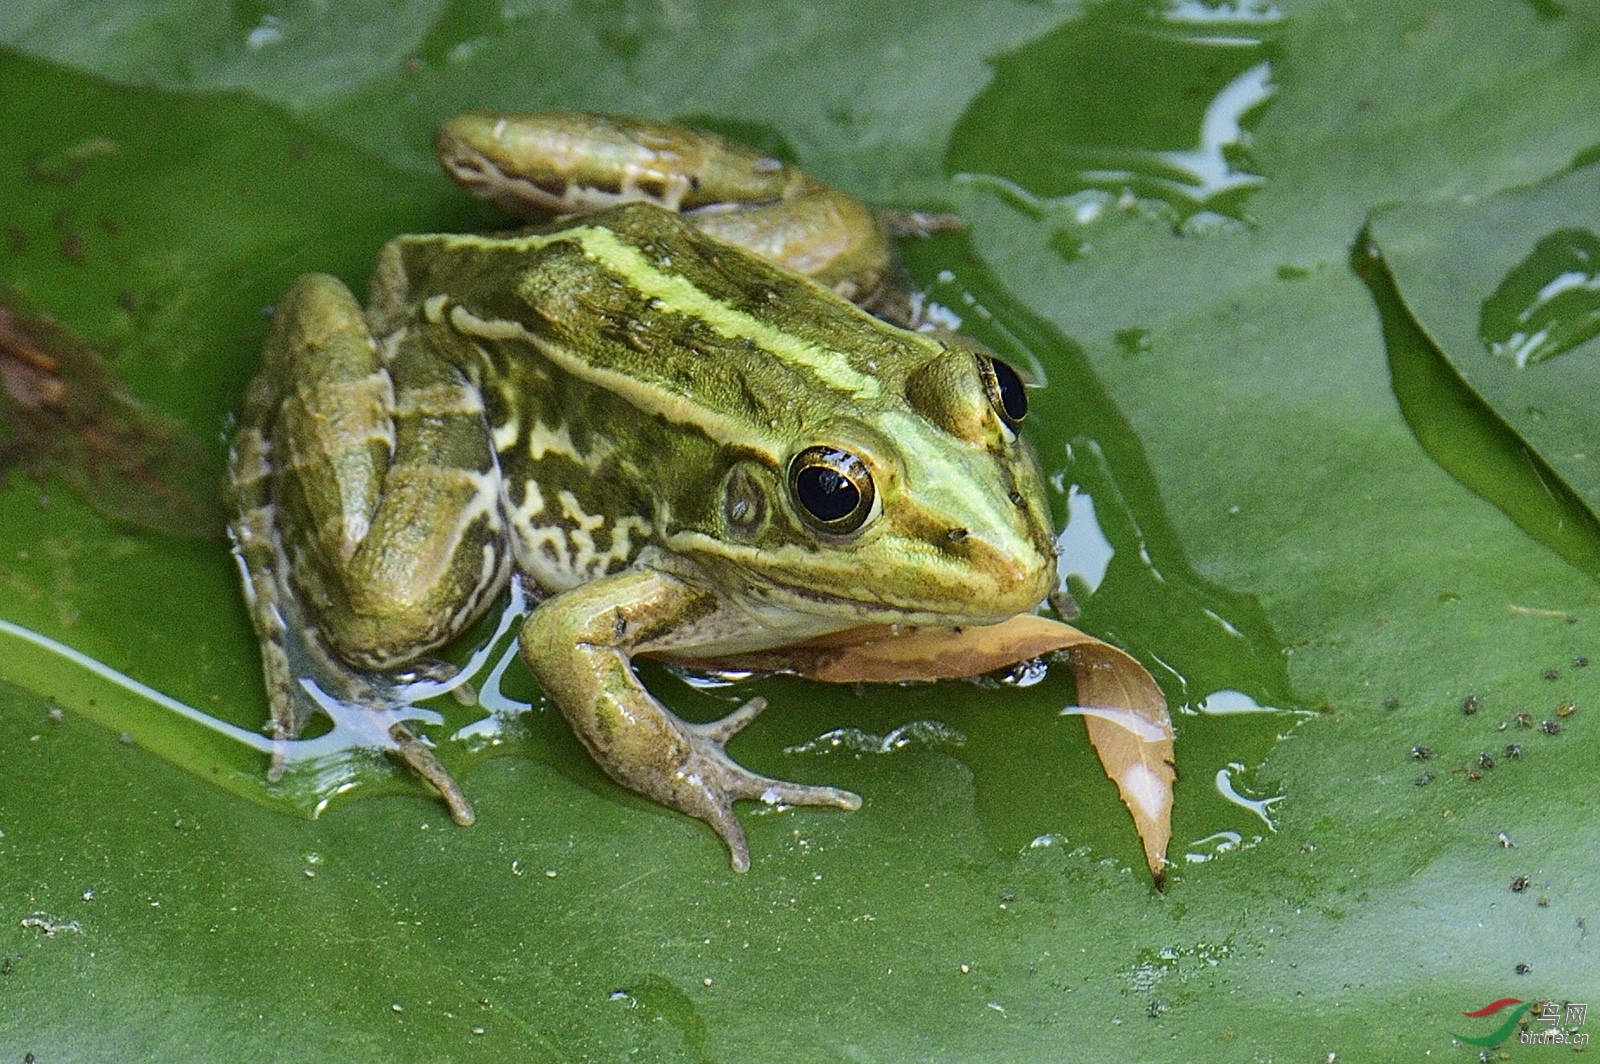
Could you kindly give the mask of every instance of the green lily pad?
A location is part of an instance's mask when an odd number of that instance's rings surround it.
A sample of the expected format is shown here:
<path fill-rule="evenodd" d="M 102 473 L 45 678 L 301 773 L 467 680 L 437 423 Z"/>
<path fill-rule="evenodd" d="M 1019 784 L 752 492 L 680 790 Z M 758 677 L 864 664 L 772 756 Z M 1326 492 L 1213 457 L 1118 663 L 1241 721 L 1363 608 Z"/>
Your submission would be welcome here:
<path fill-rule="evenodd" d="M 1594 3 L 1392 0 L 1079 4 L 572 0 L 17 1 L 0 4 L 0 281 L 96 347 L 135 400 L 192 431 L 212 469 L 260 347 L 265 307 L 303 270 L 327 269 L 360 290 L 380 244 L 397 232 L 497 224 L 438 175 L 426 148 L 433 123 L 468 107 L 578 107 L 696 121 L 760 142 L 874 204 L 959 210 L 969 230 L 911 246 L 911 270 L 974 333 L 1041 378 L 1026 430 L 1049 476 L 1082 628 L 1139 656 L 1173 702 L 1179 767 L 1168 891 L 1152 891 L 1125 810 L 1088 749 L 1062 669 L 1008 683 L 855 690 L 780 678 L 706 689 L 652 667 L 645 681 L 677 710 L 705 720 L 758 693 L 772 705 L 733 745 L 745 764 L 862 793 L 861 811 L 743 810 L 755 867 L 736 877 L 709 833 L 611 786 L 513 664 L 501 691 L 528 709 L 493 718 L 446 704 L 426 730 L 479 809 L 477 826 L 455 830 L 429 794 L 381 761 L 344 761 L 326 810 L 262 783 L 260 668 L 226 548 L 122 526 L 54 480 L 0 493 L 0 1059 L 327 1060 L 1184 1060 L 1471 1059 L 1505 1021 L 1497 999 L 1594 1001 L 1600 847 L 1592 773 L 1600 753 L 1600 613 L 1594 583 L 1440 468 L 1397 405 L 1390 323 L 1346 261 L 1375 205 L 1488 199 L 1550 179 L 1600 142 L 1600 12 Z M 1551 231 L 1533 232 L 1472 300 L 1462 321 L 1481 346 L 1482 306 Z M 1519 436 L 1492 414 L 1466 453 L 1521 457 Z M 1450 368 L 1430 355 L 1472 409 L 1488 411 Z M 1538 374 L 1583 356 L 1576 349 L 1513 372 Z"/>
<path fill-rule="evenodd" d="M 1404 306 L 1434 356 L 1443 360 L 1469 393 L 1527 449 L 1521 460 L 1511 457 L 1512 473 L 1491 484 L 1480 469 L 1463 473 L 1520 523 L 1592 572 L 1600 549 L 1600 425 L 1594 415 L 1600 399 L 1600 167 L 1590 165 L 1535 185 L 1465 202 L 1397 205 L 1374 213 L 1369 234 Z M 1459 411 L 1454 422 L 1438 404 L 1411 405 L 1409 414 L 1423 439 L 1438 437 L 1443 448 L 1461 437 L 1461 421 L 1482 416 Z M 1574 500 L 1562 514 L 1537 516 L 1552 505 Z"/>

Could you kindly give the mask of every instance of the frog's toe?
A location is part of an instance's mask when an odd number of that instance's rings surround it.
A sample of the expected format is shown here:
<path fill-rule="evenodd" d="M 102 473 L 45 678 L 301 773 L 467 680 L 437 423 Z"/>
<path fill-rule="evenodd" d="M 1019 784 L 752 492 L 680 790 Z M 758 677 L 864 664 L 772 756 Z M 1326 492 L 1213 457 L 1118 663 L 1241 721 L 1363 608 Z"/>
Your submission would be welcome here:
<path fill-rule="evenodd" d="M 684 727 L 695 739 L 719 744 L 724 744 L 751 722 L 765 709 L 768 703 L 764 697 L 758 696 L 750 699 L 733 712 L 715 721 L 699 724 L 685 722 Z"/>
<path fill-rule="evenodd" d="M 395 723 L 388 732 L 395 745 L 388 752 L 435 788 L 446 806 L 453 821 L 460 826 L 471 826 L 475 821 L 475 811 L 457 783 L 438 760 L 432 749 L 404 723 Z"/>
<path fill-rule="evenodd" d="M 749 869 L 750 859 L 742 828 L 733 812 L 732 803 L 737 800 L 756 800 L 769 804 L 830 806 L 852 811 L 861 807 L 860 797 L 839 788 L 787 782 L 755 773 L 733 761 L 724 751 L 724 743 L 758 714 L 766 701 L 757 697 L 723 719 L 706 724 L 683 724 L 693 752 L 679 774 L 690 786 L 678 808 L 708 823 L 727 843 L 733 868 L 740 873 Z"/>

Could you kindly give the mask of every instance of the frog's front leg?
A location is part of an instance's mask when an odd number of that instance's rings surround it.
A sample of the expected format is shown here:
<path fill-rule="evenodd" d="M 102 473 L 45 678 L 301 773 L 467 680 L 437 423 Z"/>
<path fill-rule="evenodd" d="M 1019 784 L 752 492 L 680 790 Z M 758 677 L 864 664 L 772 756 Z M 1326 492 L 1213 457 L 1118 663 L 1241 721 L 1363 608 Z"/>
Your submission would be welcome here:
<path fill-rule="evenodd" d="M 520 636 L 521 654 L 540 684 L 594 759 L 613 780 L 662 804 L 708 823 L 726 841 L 735 871 L 747 871 L 750 862 L 744 834 L 731 806 L 738 799 L 858 809 L 858 796 L 835 788 L 783 782 L 754 773 L 731 761 L 723 745 L 758 714 L 766 703 L 757 698 L 715 723 L 695 724 L 681 720 L 652 696 L 632 672 L 631 655 L 717 609 L 715 597 L 663 572 L 632 568 L 545 600 L 526 620 Z"/>

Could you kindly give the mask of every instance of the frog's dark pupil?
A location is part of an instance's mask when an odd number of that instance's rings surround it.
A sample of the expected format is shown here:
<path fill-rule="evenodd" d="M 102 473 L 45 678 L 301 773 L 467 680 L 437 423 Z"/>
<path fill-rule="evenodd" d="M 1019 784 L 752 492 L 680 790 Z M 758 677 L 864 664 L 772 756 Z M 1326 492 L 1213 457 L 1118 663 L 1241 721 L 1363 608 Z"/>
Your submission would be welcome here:
<path fill-rule="evenodd" d="M 819 531 L 834 536 L 850 535 L 861 529 L 874 512 L 876 498 L 873 477 L 866 463 L 855 453 L 833 446 L 819 445 L 808 448 L 794 457 L 789 468 L 789 485 L 791 496 L 803 519 Z"/>
<path fill-rule="evenodd" d="M 1006 363 L 998 359 L 993 359 L 992 364 L 997 385 L 1003 413 L 1007 419 L 1013 422 L 1020 422 L 1027 414 L 1027 399 L 1024 385 L 1016 371 Z"/>
<path fill-rule="evenodd" d="M 837 521 L 850 515 L 860 504 L 860 492 L 850 480 L 833 469 L 823 466 L 810 465 L 803 468 L 798 472 L 795 483 L 799 500 L 806 510 L 820 521 L 829 522 Z"/>

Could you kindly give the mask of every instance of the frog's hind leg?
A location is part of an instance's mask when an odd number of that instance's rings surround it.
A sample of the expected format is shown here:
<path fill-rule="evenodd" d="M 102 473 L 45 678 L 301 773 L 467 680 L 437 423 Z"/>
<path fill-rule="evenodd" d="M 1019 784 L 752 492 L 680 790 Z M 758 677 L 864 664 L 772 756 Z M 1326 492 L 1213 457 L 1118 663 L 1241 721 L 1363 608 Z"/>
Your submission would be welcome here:
<path fill-rule="evenodd" d="M 268 776 L 275 783 L 284 774 L 288 741 L 297 738 L 317 707 L 306 697 L 297 697 L 296 675 L 310 651 L 305 638 L 305 624 L 287 582 L 286 557 L 277 522 L 277 506 L 272 497 L 272 449 L 265 427 L 276 398 L 273 381 L 264 373 L 251 382 L 241 413 L 241 422 L 230 449 L 228 475 L 230 517 L 227 525 L 234 557 L 238 563 L 250 618 L 260 641 L 264 679 L 270 708 L 269 729 L 274 742 Z"/>
<path fill-rule="evenodd" d="M 649 202 L 675 212 L 721 203 L 757 203 L 791 198 L 822 186 L 813 179 L 762 151 L 708 132 L 670 123 L 573 112 L 476 112 L 459 116 L 442 124 L 435 133 L 434 149 L 447 174 L 464 187 L 514 215 L 531 220 L 592 212 L 629 202 Z"/>
<path fill-rule="evenodd" d="M 459 116 L 438 127 L 434 148 L 448 174 L 460 184 L 515 215 L 531 219 L 595 212 L 624 203 L 644 201 L 687 216 L 700 230 L 798 272 L 856 302 L 868 302 L 886 285 L 894 258 L 889 229 L 870 208 L 757 149 L 711 133 L 668 123 L 559 112 L 512 114 L 482 112 Z"/>
<path fill-rule="evenodd" d="M 435 150 L 445 170 L 459 184 L 517 217 L 532 220 L 591 213 L 624 203 L 643 201 L 686 216 L 699 229 L 812 279 L 885 320 L 913 329 L 921 324 L 920 306 L 890 238 L 929 235 L 963 226 L 958 216 L 906 210 L 876 211 L 754 147 L 708 132 L 670 123 L 566 112 L 518 113 L 476 112 L 450 119 L 436 130 Z"/>
<path fill-rule="evenodd" d="M 448 364 L 430 364 L 414 349 L 397 360 L 381 354 L 352 295 L 332 277 L 313 275 L 299 281 L 279 304 L 261 369 L 248 390 L 230 459 L 232 534 L 253 622 L 261 641 L 275 749 L 270 775 L 282 776 L 289 739 L 297 738 L 312 714 L 322 709 L 302 681 L 310 680 L 335 705 L 355 707 L 356 729 L 437 787 L 458 823 L 471 823 L 472 809 L 430 749 L 394 712 L 404 704 L 385 672 L 409 665 L 471 623 L 505 582 L 508 563 L 498 509 L 498 472 L 481 423 L 481 402 Z M 386 713 L 381 736 L 359 722 L 367 709 Z"/>
<path fill-rule="evenodd" d="M 314 713 L 335 713 L 313 699 L 301 681 L 309 679 L 336 705 L 360 714 L 389 709 L 393 702 L 373 679 L 339 662 L 303 613 L 297 595 L 287 581 L 274 506 L 265 488 L 264 438 L 248 428 L 237 437 L 230 460 L 236 507 L 229 529 L 241 573 L 251 618 L 261 643 L 263 670 L 270 710 L 269 729 L 273 742 L 267 775 L 269 782 L 278 783 L 287 771 L 291 741 L 298 739 Z M 455 823 L 468 827 L 476 817 L 470 802 L 427 744 L 403 720 L 390 724 L 382 748 L 437 789 Z"/>

